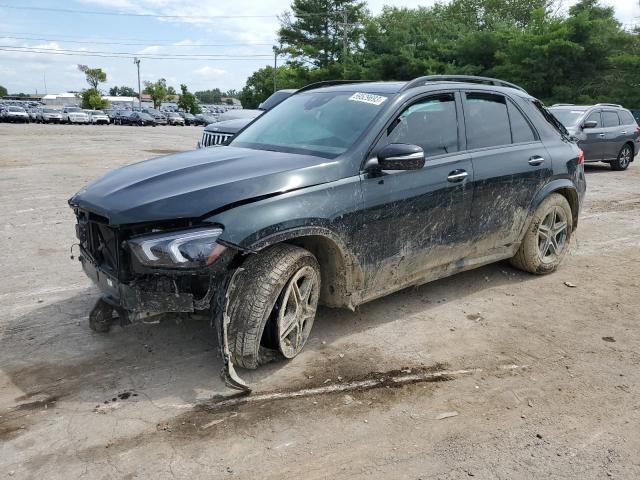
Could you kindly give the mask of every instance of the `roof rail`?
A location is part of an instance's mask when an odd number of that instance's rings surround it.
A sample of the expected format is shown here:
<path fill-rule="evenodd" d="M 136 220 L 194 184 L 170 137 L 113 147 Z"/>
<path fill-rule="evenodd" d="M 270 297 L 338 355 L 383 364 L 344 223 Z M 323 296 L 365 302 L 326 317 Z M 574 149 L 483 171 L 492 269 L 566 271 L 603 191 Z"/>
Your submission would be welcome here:
<path fill-rule="evenodd" d="M 567 106 L 575 106 L 575 104 L 567 103 L 556 103 L 552 105 L 552 107 Z"/>
<path fill-rule="evenodd" d="M 463 75 L 431 75 L 417 78 L 409 82 L 400 90 L 403 91 L 420 86 L 422 86 L 429 82 L 456 82 L 473 83 L 513 88 L 523 92 L 528 93 L 522 88 L 512 83 L 497 79 L 487 77 Z"/>
<path fill-rule="evenodd" d="M 595 105 L 598 106 L 607 106 L 612 107 L 623 108 L 622 105 L 611 103 L 599 103 Z"/>
<path fill-rule="evenodd" d="M 347 84 L 364 83 L 370 83 L 370 80 L 330 80 L 328 81 L 322 81 L 310 84 L 303 87 L 297 90 L 296 93 L 330 86 Z"/>

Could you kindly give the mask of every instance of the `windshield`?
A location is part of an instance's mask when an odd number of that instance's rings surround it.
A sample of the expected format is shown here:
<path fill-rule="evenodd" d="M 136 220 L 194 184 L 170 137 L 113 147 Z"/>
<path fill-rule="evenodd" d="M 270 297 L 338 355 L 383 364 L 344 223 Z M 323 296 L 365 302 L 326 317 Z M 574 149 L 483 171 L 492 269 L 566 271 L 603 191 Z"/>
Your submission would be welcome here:
<path fill-rule="evenodd" d="M 104 112 L 97 110 L 93 110 L 95 111 L 90 111 L 90 114 L 93 115 L 104 115 Z"/>
<path fill-rule="evenodd" d="M 80 108 L 74 107 L 69 107 L 65 109 L 67 110 L 65 111 L 70 112 L 81 112 Z"/>
<path fill-rule="evenodd" d="M 234 139 L 232 145 L 240 147 L 296 153 L 309 153 L 328 158 L 334 158 L 348 150 L 369 125 L 380 110 L 388 97 L 380 95 L 348 92 L 309 92 L 292 96 L 267 113 L 261 116 Z"/>
<path fill-rule="evenodd" d="M 566 127 L 572 127 L 576 126 L 584 114 L 586 110 L 562 109 L 557 109 L 551 108 L 549 109 L 558 120 Z"/>
<path fill-rule="evenodd" d="M 19 107 L 10 107 L 9 106 L 8 111 L 13 112 L 20 112 L 25 113 L 25 110 L 23 108 Z"/>
<path fill-rule="evenodd" d="M 57 113 L 59 112 L 53 109 L 42 109 L 43 113 Z"/>

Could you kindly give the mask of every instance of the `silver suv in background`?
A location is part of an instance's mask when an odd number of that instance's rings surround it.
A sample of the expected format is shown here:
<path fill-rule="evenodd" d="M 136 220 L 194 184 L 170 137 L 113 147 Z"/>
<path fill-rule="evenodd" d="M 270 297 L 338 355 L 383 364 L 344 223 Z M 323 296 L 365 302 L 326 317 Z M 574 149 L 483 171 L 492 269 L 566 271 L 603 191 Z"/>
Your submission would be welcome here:
<path fill-rule="evenodd" d="M 613 170 L 626 170 L 640 149 L 640 128 L 631 112 L 616 104 L 602 103 L 592 106 L 583 106 L 568 104 L 556 104 L 549 109 L 554 115 L 567 129 L 584 152 L 586 162 L 605 162 L 610 164 Z"/>

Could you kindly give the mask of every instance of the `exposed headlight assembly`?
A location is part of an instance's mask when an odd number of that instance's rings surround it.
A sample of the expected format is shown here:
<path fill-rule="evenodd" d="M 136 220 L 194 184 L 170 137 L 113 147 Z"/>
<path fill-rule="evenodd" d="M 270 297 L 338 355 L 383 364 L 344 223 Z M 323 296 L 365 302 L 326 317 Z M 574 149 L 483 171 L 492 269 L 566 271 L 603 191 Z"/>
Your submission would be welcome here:
<path fill-rule="evenodd" d="M 187 269 L 202 268 L 214 263 L 227 247 L 215 242 L 224 230 L 220 228 L 201 228 L 197 229 L 147 235 L 130 239 L 128 243 L 132 251 L 140 263 L 148 267 L 171 268 L 183 268 Z"/>

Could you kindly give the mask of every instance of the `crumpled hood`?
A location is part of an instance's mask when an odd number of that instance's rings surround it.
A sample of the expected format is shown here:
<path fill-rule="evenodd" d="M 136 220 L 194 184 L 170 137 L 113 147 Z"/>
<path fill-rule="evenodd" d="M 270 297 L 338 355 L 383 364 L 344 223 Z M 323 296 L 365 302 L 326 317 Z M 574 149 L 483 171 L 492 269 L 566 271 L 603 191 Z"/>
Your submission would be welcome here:
<path fill-rule="evenodd" d="M 337 161 L 314 156 L 231 147 L 212 147 L 153 159 L 120 168 L 109 173 L 81 190 L 69 200 L 69 204 L 108 217 L 110 224 L 116 225 L 186 218 L 198 218 L 232 204 L 322 183 L 338 180 L 341 170 Z"/>

